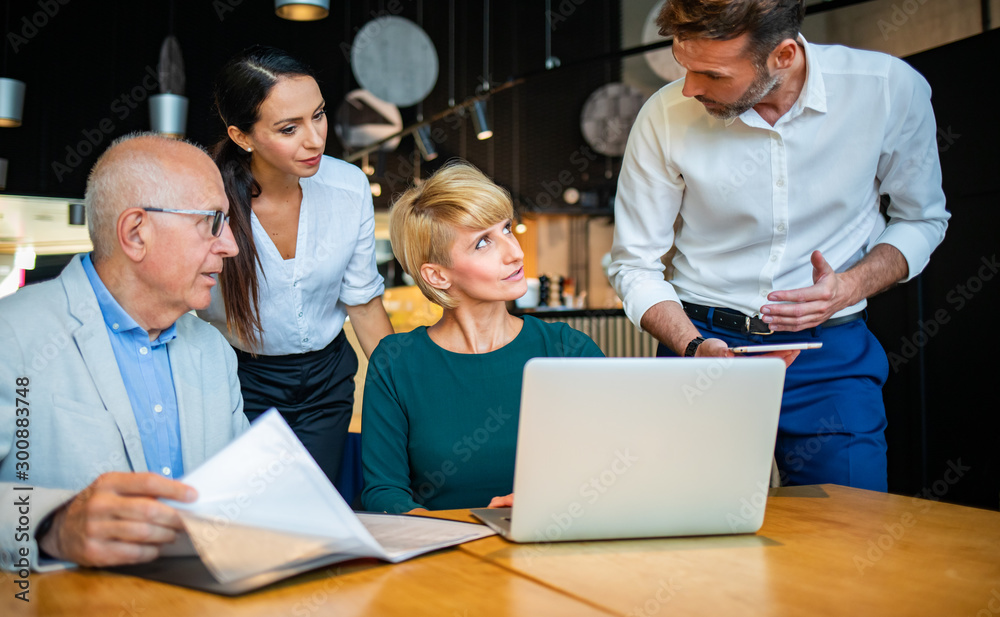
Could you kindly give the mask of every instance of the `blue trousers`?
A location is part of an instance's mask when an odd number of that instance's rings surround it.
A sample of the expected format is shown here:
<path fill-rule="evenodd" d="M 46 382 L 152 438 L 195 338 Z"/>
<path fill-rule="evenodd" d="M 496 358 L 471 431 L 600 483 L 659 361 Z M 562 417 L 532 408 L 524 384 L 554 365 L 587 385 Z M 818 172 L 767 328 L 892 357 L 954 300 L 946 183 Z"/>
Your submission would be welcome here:
<path fill-rule="evenodd" d="M 719 338 L 734 346 L 738 345 L 801 342 L 823 342 L 821 350 L 803 350 L 786 372 L 775 454 L 783 485 L 831 483 L 883 492 L 887 491 L 887 471 L 885 429 L 887 423 L 881 389 L 888 375 L 888 363 L 884 350 L 868 329 L 864 320 L 858 320 L 829 328 L 819 327 L 799 332 L 781 332 L 766 336 L 744 336 L 732 331 L 713 327 L 704 321 L 692 320 L 704 338 Z M 676 356 L 671 350 L 660 344 L 657 356 Z"/>

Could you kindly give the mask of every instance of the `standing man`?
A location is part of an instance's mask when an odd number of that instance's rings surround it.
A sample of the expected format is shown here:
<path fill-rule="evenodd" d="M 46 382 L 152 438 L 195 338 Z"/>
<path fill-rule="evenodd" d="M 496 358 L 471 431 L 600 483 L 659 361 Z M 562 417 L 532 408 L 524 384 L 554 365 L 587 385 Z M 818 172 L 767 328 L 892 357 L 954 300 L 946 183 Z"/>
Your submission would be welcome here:
<path fill-rule="evenodd" d="M 864 324 L 865 299 L 919 274 L 944 236 L 947 223 L 929 84 L 904 62 L 885 54 L 807 43 L 798 32 L 805 14 L 801 0 L 668 0 L 658 19 L 661 35 L 674 37 L 673 52 L 687 77 L 662 88 L 644 105 L 631 132 L 618 187 L 615 236 L 610 277 L 632 322 L 661 340 L 661 355 L 729 357 L 731 345 L 822 341 L 823 349 L 780 354 L 788 366 L 775 456 L 785 484 L 831 483 L 887 491 L 885 417 L 881 388 L 889 372 L 885 353 Z M 672 278 L 665 282 L 661 257 L 676 246 Z"/>
<path fill-rule="evenodd" d="M 190 144 L 150 134 L 119 139 L 99 158 L 88 179 L 86 202 L 93 253 L 74 257 L 57 279 L 27 287 L 0 301 L 0 506 L 0 567 L 20 569 L 58 567 L 60 562 L 102 566 L 149 561 L 183 528 L 179 515 L 160 498 L 192 502 L 196 491 L 176 479 L 214 454 L 248 427 L 236 374 L 236 355 L 219 332 L 187 312 L 207 307 L 224 259 L 238 251 L 225 219 L 229 206 L 219 171 L 207 153 Z"/>

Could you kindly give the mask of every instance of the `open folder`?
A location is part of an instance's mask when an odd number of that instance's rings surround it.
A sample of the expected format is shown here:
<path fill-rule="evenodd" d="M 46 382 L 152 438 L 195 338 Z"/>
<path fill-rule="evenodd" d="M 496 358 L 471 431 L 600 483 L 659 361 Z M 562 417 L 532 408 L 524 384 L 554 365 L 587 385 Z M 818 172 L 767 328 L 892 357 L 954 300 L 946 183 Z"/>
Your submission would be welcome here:
<path fill-rule="evenodd" d="M 112 569 L 115 571 L 229 595 L 246 592 L 301 572 L 352 559 L 368 557 L 396 563 L 425 553 L 494 534 L 486 527 L 469 523 L 402 515 L 354 513 L 326 477 L 276 410 L 272 408 L 251 425 L 249 430 L 181 480 L 198 490 L 199 498 L 195 503 L 166 502 L 177 509 L 187 530 L 175 543 L 165 548 L 160 558 L 148 564 Z"/>

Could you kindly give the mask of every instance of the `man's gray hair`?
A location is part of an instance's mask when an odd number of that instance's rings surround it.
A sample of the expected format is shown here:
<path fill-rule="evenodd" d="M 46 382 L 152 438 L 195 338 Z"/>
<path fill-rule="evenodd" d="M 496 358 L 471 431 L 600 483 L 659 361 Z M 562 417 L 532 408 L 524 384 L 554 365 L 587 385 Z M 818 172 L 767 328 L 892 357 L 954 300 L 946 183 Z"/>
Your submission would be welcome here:
<path fill-rule="evenodd" d="M 117 220 L 122 212 L 131 207 L 175 207 L 182 192 L 183 184 L 166 178 L 167 172 L 159 157 L 137 148 L 121 148 L 123 144 L 139 139 L 152 139 L 163 142 L 161 146 L 165 149 L 180 143 L 187 143 L 205 151 L 199 146 L 150 132 L 136 132 L 117 138 L 99 158 L 89 174 L 85 197 L 89 235 L 94 248 L 93 261 L 100 261 L 112 256 L 117 244 Z"/>

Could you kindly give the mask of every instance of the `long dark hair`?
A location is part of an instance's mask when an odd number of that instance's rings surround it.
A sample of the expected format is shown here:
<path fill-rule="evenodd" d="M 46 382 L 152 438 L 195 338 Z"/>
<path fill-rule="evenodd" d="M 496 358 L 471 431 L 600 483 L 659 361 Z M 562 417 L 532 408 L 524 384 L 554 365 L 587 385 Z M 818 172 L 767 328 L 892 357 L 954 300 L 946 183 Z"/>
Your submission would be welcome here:
<path fill-rule="evenodd" d="M 251 224 L 251 199 L 260 195 L 261 188 L 251 172 L 251 153 L 245 151 L 226 135 L 214 145 L 212 155 L 221 172 L 230 206 L 230 224 L 240 253 L 220 273 L 220 289 L 225 303 L 227 327 L 251 352 L 260 344 L 259 283 L 257 277 L 258 255 L 253 238 Z M 316 76 L 305 64 L 279 49 L 255 45 L 230 60 L 223 68 L 216 79 L 214 90 L 215 107 L 225 127 L 234 126 L 244 133 L 250 133 L 260 116 L 260 108 L 279 78 L 290 76 Z"/>

